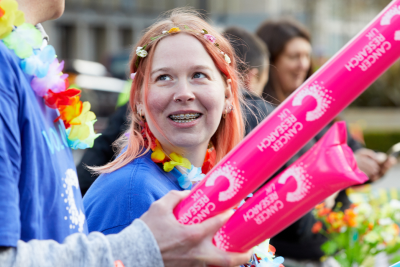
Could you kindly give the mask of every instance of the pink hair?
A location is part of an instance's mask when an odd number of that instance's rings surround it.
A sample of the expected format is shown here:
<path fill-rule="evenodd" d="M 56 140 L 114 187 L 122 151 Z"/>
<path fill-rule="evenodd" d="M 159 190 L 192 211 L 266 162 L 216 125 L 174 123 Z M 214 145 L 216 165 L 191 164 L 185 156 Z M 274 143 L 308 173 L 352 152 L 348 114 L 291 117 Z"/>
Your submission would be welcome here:
<path fill-rule="evenodd" d="M 149 77 L 151 70 L 151 63 L 154 55 L 154 51 L 158 43 L 162 38 L 152 41 L 151 37 L 160 36 L 163 31 L 167 31 L 173 27 L 179 27 L 181 31 L 173 34 L 179 34 L 183 32 L 192 36 L 202 43 L 225 79 L 231 79 L 231 86 L 234 110 L 225 117 L 221 122 L 211 140 L 216 152 L 216 162 L 220 161 L 223 157 L 241 141 L 244 135 L 244 125 L 240 102 L 242 101 L 239 89 L 239 81 L 236 69 L 236 60 L 233 48 L 228 41 L 205 21 L 199 17 L 195 11 L 179 8 L 168 12 L 166 18 L 150 26 L 137 45 L 141 47 L 148 43 L 146 48 L 148 56 L 140 59 L 138 67 L 136 67 L 137 56 L 134 49 L 130 62 L 130 71 L 137 74 L 132 84 L 130 98 L 130 107 L 132 111 L 130 115 L 130 126 L 127 134 L 122 135 L 114 144 L 120 154 L 115 160 L 103 166 L 97 167 L 89 167 L 92 171 L 99 174 L 112 172 L 126 165 L 146 153 L 150 150 L 150 146 L 145 147 L 145 143 L 141 134 L 140 119 L 135 106 L 141 95 L 141 88 L 143 88 L 143 95 L 145 110 L 149 110 L 146 103 L 149 84 Z M 216 38 L 220 50 L 212 43 L 204 38 L 204 36 L 201 32 L 205 29 Z M 228 64 L 221 53 L 221 50 L 231 58 L 231 63 Z M 127 149 L 123 152 L 120 151 L 127 146 Z M 146 132 L 147 139 L 151 139 L 150 138 Z M 151 114 L 147 114 L 153 120 Z"/>

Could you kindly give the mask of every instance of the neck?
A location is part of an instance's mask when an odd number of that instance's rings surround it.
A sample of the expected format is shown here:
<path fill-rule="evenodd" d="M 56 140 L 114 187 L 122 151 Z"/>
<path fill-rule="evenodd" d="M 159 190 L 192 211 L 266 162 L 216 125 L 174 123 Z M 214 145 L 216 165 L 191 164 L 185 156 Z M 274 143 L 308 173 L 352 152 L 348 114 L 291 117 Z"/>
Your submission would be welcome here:
<path fill-rule="evenodd" d="M 202 167 L 206 153 L 208 147 L 208 143 L 204 144 L 201 144 L 193 147 L 189 147 L 181 148 L 172 146 L 169 144 L 164 144 L 160 142 L 163 149 L 167 155 L 172 154 L 170 153 L 174 152 L 188 159 L 193 166 L 198 167 Z"/>
<path fill-rule="evenodd" d="M 271 80 L 273 88 L 273 89 L 276 95 L 276 97 L 279 101 L 281 104 L 290 94 L 285 93 L 285 91 L 282 86 L 279 82 L 275 76 L 274 78 L 275 74 L 272 78 L 271 76 Z"/>

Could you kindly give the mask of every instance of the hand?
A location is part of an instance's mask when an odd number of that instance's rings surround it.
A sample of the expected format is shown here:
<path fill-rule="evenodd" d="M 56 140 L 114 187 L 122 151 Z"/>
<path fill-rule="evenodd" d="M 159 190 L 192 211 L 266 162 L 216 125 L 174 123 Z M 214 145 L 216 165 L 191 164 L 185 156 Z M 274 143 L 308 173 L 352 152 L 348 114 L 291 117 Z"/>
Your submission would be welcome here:
<path fill-rule="evenodd" d="M 357 164 L 360 170 L 364 172 L 369 178 L 372 182 L 376 181 L 381 177 L 380 172 L 380 162 L 378 161 L 377 154 L 372 150 L 365 148 L 361 148 L 354 153 L 355 158 L 357 162 Z"/>
<path fill-rule="evenodd" d="M 386 172 L 396 164 L 397 164 L 397 160 L 395 157 L 391 156 L 387 156 L 387 154 L 380 152 L 377 153 L 377 157 L 380 167 L 380 176 L 386 175 L 385 174 Z"/>
<path fill-rule="evenodd" d="M 340 191 L 337 191 L 337 192 L 333 194 L 324 200 L 325 206 L 326 208 L 331 209 L 335 206 L 335 200 L 338 195 Z"/>
<path fill-rule="evenodd" d="M 232 214 L 230 211 L 216 216 L 196 225 L 183 225 L 178 222 L 173 214 L 173 210 L 177 204 L 189 194 L 189 191 L 182 192 L 176 191 L 171 191 L 161 199 L 153 203 L 148 211 L 142 215 L 141 220 L 145 222 L 152 232 L 159 246 L 165 266 L 167 267 L 171 266 L 178 267 L 196 266 L 203 267 L 207 265 L 228 266 L 235 266 L 246 263 L 252 255 L 251 251 L 243 253 L 234 253 L 223 251 L 213 245 L 212 240 L 215 234 L 223 225 Z"/>
<path fill-rule="evenodd" d="M 369 149 L 363 148 L 358 150 L 354 153 L 359 169 L 365 173 L 373 183 L 383 177 L 386 172 L 397 163 L 397 159 L 392 156 L 388 157 L 385 153 L 377 152 L 377 153 Z"/>

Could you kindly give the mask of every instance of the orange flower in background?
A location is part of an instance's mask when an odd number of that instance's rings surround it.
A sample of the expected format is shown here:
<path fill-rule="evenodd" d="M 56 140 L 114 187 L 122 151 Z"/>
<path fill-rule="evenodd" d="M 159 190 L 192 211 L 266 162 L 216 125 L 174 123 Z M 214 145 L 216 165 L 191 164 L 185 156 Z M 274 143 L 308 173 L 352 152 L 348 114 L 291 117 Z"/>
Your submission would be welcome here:
<path fill-rule="evenodd" d="M 312 229 L 312 233 L 316 234 L 319 233 L 319 232 L 322 228 L 322 223 L 321 221 L 317 221 L 313 226 Z"/>
<path fill-rule="evenodd" d="M 356 216 L 357 216 L 352 209 L 347 209 L 346 211 L 345 209 L 345 214 L 344 219 L 346 222 L 348 226 L 352 227 L 356 227 L 357 225 Z"/>
<path fill-rule="evenodd" d="M 323 202 L 315 206 L 315 209 L 319 210 L 320 209 L 324 208 L 325 207 L 325 203 Z"/>
<path fill-rule="evenodd" d="M 330 224 L 332 229 L 331 228 L 331 232 L 339 232 L 341 227 L 345 224 L 343 220 L 343 213 L 341 212 L 332 212 L 327 216 L 327 220 Z"/>
<path fill-rule="evenodd" d="M 174 27 L 172 28 L 167 32 L 171 34 L 172 33 L 176 33 L 181 31 L 179 27 Z"/>
<path fill-rule="evenodd" d="M 329 214 L 332 210 L 328 208 L 323 208 L 319 210 L 317 214 L 320 218 L 321 217 Z"/>
<path fill-rule="evenodd" d="M 395 231 L 395 235 L 399 235 L 400 231 L 400 229 L 398 225 L 397 224 L 393 224 L 393 227 Z"/>
<path fill-rule="evenodd" d="M 374 226 L 375 225 L 371 222 L 369 222 L 368 227 L 369 230 L 372 230 Z"/>

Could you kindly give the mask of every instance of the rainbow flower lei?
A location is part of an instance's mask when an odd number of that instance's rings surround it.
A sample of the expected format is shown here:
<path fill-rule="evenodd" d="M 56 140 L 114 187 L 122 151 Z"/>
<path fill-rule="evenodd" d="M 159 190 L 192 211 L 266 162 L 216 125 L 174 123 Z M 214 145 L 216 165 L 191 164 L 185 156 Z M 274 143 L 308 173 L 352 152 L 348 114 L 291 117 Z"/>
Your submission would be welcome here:
<path fill-rule="evenodd" d="M 24 13 L 18 10 L 18 3 L 14 0 L 0 0 L 0 40 L 22 60 L 20 64 L 21 69 L 27 74 L 33 76 L 30 84 L 36 95 L 43 97 L 46 105 L 53 109 L 57 109 L 60 115 L 55 121 L 63 120 L 66 130 L 67 139 L 69 146 L 73 149 L 84 149 L 93 146 L 95 138 L 101 135 L 94 132 L 93 126 L 96 121 L 96 115 L 90 109 L 90 103 L 80 101 L 80 89 L 68 88 L 67 74 L 62 73 L 64 62 L 59 63 L 54 49 L 50 44 L 41 49 L 42 41 L 42 35 L 34 26 L 25 22 Z"/>

